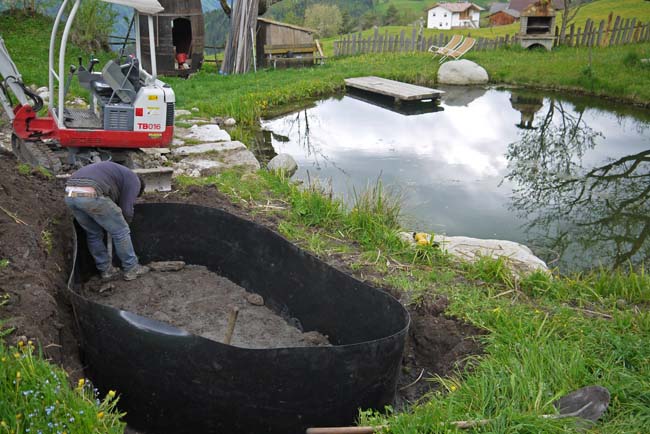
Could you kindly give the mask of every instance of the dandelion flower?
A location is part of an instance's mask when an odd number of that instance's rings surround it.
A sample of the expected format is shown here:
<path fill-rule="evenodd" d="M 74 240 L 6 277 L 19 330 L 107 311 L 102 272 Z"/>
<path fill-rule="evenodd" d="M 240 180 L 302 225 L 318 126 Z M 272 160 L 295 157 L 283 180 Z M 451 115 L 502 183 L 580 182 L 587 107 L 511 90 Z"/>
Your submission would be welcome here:
<path fill-rule="evenodd" d="M 104 418 L 104 412 L 101 412 L 97 413 L 97 418 L 100 420 Z"/>
<path fill-rule="evenodd" d="M 116 393 L 117 392 L 113 390 L 109 390 L 109 393 L 108 391 L 107 396 L 111 399 L 113 399 L 115 397 Z"/>

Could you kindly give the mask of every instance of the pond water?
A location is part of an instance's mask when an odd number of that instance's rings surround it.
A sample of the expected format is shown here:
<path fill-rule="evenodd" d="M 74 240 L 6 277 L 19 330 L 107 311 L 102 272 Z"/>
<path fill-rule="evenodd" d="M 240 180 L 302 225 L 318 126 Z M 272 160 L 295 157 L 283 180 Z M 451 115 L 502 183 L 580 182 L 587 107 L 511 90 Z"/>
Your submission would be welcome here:
<path fill-rule="evenodd" d="M 414 230 L 474 237 L 512 240 L 528 245 L 538 256 L 565 271 L 629 263 L 640 264 L 647 258 L 650 244 L 650 111 L 610 104 L 599 100 L 539 94 L 531 91 L 456 87 L 447 89 L 437 109 L 432 103 L 400 106 L 362 94 L 339 96 L 316 102 L 305 108 L 277 118 L 262 121 L 267 157 L 280 153 L 290 153 L 300 167 L 294 178 L 305 180 L 319 179 L 331 186 L 335 194 L 350 204 L 354 193 L 376 184 L 377 180 L 403 197 L 403 226 Z"/>

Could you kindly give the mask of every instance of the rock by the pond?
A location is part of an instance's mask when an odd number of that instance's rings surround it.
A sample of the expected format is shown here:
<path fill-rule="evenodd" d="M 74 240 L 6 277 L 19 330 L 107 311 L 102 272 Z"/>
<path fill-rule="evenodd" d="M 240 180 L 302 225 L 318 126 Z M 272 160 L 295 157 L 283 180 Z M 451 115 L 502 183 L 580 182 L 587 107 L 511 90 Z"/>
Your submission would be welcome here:
<path fill-rule="evenodd" d="M 242 143 L 238 141 L 225 141 L 227 142 L 209 143 L 205 143 L 194 145 L 183 146 L 172 149 L 172 155 L 177 156 L 184 156 L 207 153 L 213 152 L 218 153 L 226 151 L 231 151 L 235 150 L 246 149 L 246 146 Z"/>
<path fill-rule="evenodd" d="M 227 118 L 223 123 L 225 126 L 230 127 L 234 126 L 236 125 L 236 121 L 235 119 L 231 117 L 232 118 Z"/>
<path fill-rule="evenodd" d="M 174 165 L 174 176 L 185 175 L 192 177 L 209 176 L 213 176 L 222 172 L 227 167 L 224 163 L 215 160 L 196 158 L 187 158 Z"/>
<path fill-rule="evenodd" d="M 227 131 L 221 129 L 218 125 L 212 124 L 207 124 L 203 125 L 194 125 L 189 129 L 189 133 L 184 137 L 180 138 L 184 138 L 207 142 L 230 141 L 231 137 Z"/>
<path fill-rule="evenodd" d="M 458 236 L 435 235 L 433 241 L 444 251 L 462 260 L 472 262 L 482 257 L 491 257 L 495 259 L 502 257 L 507 259 L 508 263 L 514 271 L 520 274 L 526 274 L 538 271 L 548 271 L 548 268 L 544 261 L 537 257 L 533 253 L 527 246 L 511 241 L 504 240 L 482 239 Z M 415 245 L 415 241 L 413 232 L 403 232 L 399 234 L 401 239 Z M 431 241 L 429 234 L 426 234 L 426 240 Z"/>
<path fill-rule="evenodd" d="M 192 114 L 190 111 L 182 109 L 179 109 L 175 111 L 175 117 L 188 116 Z"/>
<path fill-rule="evenodd" d="M 50 95 L 49 91 L 44 91 L 46 92 L 42 92 L 38 93 L 38 95 L 42 100 L 46 102 L 49 101 L 50 97 Z"/>
<path fill-rule="evenodd" d="M 259 162 L 252 152 L 247 149 L 240 149 L 235 152 L 227 154 L 222 160 L 228 167 L 238 167 L 243 169 L 247 171 L 258 171 L 261 167 Z"/>
<path fill-rule="evenodd" d="M 214 176 L 229 168 L 237 167 L 249 172 L 254 172 L 260 169 L 259 161 L 255 157 L 249 149 L 239 148 L 233 151 L 220 153 L 208 154 L 201 156 L 191 156 L 180 161 L 174 164 L 174 176 L 187 175 L 191 177 L 208 176 Z"/>
<path fill-rule="evenodd" d="M 291 155 L 284 153 L 278 155 L 271 159 L 267 165 L 268 171 L 277 171 L 284 172 L 287 176 L 291 177 L 297 170 L 298 166 L 295 160 Z"/>
<path fill-rule="evenodd" d="M 147 265 L 154 271 L 166 272 L 173 271 L 180 271 L 185 267 L 186 263 L 183 261 L 154 261 L 156 262 L 151 262 Z"/>
<path fill-rule="evenodd" d="M 486 70 L 474 62 L 462 58 L 461 60 L 449 61 L 442 64 L 438 71 L 437 82 L 443 84 L 461 85 L 478 84 L 484 84 L 488 82 L 489 78 Z"/>
<path fill-rule="evenodd" d="M 49 92 L 49 88 L 45 86 L 43 86 L 36 89 L 36 93 L 39 94 L 46 92 Z"/>
<path fill-rule="evenodd" d="M 194 112 L 198 112 L 200 111 L 199 108 L 195 107 L 191 108 L 191 111 Z"/>

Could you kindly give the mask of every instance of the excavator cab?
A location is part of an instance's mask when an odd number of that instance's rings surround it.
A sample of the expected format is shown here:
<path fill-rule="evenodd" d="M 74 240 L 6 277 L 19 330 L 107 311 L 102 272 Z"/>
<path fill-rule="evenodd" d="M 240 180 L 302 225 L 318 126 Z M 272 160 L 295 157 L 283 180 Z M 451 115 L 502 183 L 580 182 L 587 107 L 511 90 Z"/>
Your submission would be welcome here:
<path fill-rule="evenodd" d="M 175 96 L 171 88 L 157 78 L 153 15 L 164 10 L 157 0 L 102 0 L 106 2 L 134 7 L 136 53 L 123 61 L 108 61 L 100 71 L 94 71 L 99 61 L 93 58 L 86 67 L 80 62 L 66 71 L 65 60 L 69 33 L 76 14 L 83 0 L 63 0 L 55 18 L 50 40 L 48 65 L 50 98 L 47 102 L 48 115 L 44 116 L 37 115 L 45 102 L 25 86 L 17 68 L 0 37 L 0 101 L 12 122 L 13 129 L 12 146 L 19 159 L 35 166 L 42 166 L 54 172 L 71 170 L 88 163 L 110 159 L 125 164 L 147 178 L 147 185 L 159 190 L 171 189 L 171 168 L 142 167 L 143 158 L 132 158 L 140 148 L 159 148 L 169 146 L 173 139 Z M 67 107 L 65 101 L 70 82 L 75 75 L 81 85 L 90 92 L 89 108 Z M 141 67 L 140 15 L 147 16 L 152 71 L 148 72 Z M 19 103 L 13 107 L 10 90 Z M 64 25 L 62 19 L 67 14 Z"/>

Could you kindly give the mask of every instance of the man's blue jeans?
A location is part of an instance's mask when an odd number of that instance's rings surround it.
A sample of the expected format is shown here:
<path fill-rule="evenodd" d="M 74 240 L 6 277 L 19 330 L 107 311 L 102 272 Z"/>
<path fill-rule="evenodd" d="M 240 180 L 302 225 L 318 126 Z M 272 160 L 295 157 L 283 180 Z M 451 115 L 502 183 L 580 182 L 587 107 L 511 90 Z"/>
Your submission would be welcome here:
<path fill-rule="evenodd" d="M 99 197 L 66 197 L 65 202 L 72 212 L 75 218 L 85 231 L 87 235 L 87 244 L 90 252 L 94 258 L 97 267 L 100 272 L 108 270 L 111 264 L 106 245 L 104 243 L 104 230 L 110 234 L 115 248 L 115 252 L 121 261 L 123 270 L 127 272 L 138 264 L 138 259 L 134 251 L 130 235 L 130 228 L 124 217 L 120 208 L 109 197 L 101 196 Z"/>

